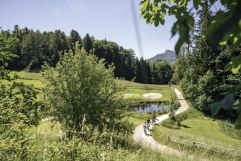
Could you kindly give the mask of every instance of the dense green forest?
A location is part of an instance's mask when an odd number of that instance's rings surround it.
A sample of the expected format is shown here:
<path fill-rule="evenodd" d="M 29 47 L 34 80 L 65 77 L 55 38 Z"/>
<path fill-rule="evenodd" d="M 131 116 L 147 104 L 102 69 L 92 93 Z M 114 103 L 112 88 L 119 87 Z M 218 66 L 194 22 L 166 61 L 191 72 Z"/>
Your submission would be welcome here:
<path fill-rule="evenodd" d="M 240 110 L 239 107 L 240 106 L 241 94 L 239 89 L 236 85 L 241 83 L 241 73 L 234 74 L 229 71 L 225 70 L 225 65 L 229 63 L 232 58 L 241 54 L 241 47 L 239 46 L 234 49 L 231 49 L 231 42 L 224 46 L 220 46 L 218 47 L 213 44 L 209 42 L 207 32 L 208 28 L 211 24 L 212 20 L 212 13 L 209 6 L 205 5 L 199 15 L 199 20 L 197 23 L 193 33 L 191 36 L 191 42 L 182 48 L 180 52 L 178 60 L 174 67 L 174 72 L 173 76 L 172 81 L 179 84 L 188 99 L 192 101 L 193 105 L 198 109 L 208 114 L 212 114 L 214 115 L 219 114 L 224 117 L 229 118 L 232 120 L 236 119 Z M 218 104 L 222 106 L 222 108 L 215 109 Z M 226 103 L 229 101 L 231 103 Z"/>
<path fill-rule="evenodd" d="M 1 36 L 2 41 L 6 41 L 3 39 L 13 39 L 14 47 L 13 45 L 12 51 L 16 55 L 13 61 L 9 62 L 8 68 L 14 70 L 20 70 L 25 69 L 32 70 L 36 69 L 40 70 L 43 64 L 47 63 L 52 66 L 56 66 L 61 56 L 63 56 L 65 52 L 73 51 L 74 54 L 75 50 L 75 44 L 78 43 L 87 53 L 96 55 L 98 59 L 105 59 L 106 67 L 110 65 L 114 65 L 115 69 L 114 70 L 115 77 L 123 78 L 127 80 L 133 80 L 137 82 L 146 83 L 164 84 L 170 81 L 172 72 L 170 65 L 165 62 L 158 62 L 154 64 L 151 64 L 142 58 L 138 59 L 135 55 L 134 51 L 130 49 L 126 49 L 114 42 L 105 40 L 96 40 L 94 37 L 87 34 L 82 38 L 77 31 L 71 29 L 70 36 L 68 36 L 63 32 L 59 30 L 56 30 L 52 32 L 47 32 L 33 31 L 32 29 L 24 28 L 20 28 L 16 25 L 12 31 L 6 30 L 1 30 Z"/>

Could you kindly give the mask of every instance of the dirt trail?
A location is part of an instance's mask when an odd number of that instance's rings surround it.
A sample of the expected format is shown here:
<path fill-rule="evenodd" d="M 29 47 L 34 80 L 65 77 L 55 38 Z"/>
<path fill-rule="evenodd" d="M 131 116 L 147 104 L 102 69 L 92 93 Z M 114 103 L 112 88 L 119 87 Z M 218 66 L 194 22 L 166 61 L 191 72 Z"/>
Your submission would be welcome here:
<path fill-rule="evenodd" d="M 171 148 L 165 145 L 161 144 L 154 140 L 152 136 L 150 135 L 146 135 L 144 131 L 143 124 L 137 126 L 134 132 L 133 138 L 135 141 L 136 142 L 141 144 L 146 147 L 151 148 L 151 149 L 166 153 L 173 153 L 177 155 L 181 155 L 181 152 Z M 187 110 L 188 109 L 188 105 L 184 98 L 183 97 L 180 91 L 176 88 L 174 88 L 174 90 L 178 99 L 180 103 L 180 107 L 179 108 L 175 113 L 175 114 L 179 114 Z M 169 117 L 169 115 L 167 114 L 165 114 L 158 117 L 157 118 L 156 124 L 160 124 L 163 121 Z"/>

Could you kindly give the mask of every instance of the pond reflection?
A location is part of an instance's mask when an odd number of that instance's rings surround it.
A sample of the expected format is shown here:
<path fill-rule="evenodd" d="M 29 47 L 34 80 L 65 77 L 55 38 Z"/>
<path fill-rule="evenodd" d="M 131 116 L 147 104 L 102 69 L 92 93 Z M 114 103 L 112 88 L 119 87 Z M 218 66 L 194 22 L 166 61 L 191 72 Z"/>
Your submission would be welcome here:
<path fill-rule="evenodd" d="M 160 111 L 164 111 L 170 108 L 170 105 L 164 104 L 144 104 L 142 105 L 138 105 L 134 107 L 134 111 L 137 112 L 152 112 L 156 111 L 156 112 Z"/>

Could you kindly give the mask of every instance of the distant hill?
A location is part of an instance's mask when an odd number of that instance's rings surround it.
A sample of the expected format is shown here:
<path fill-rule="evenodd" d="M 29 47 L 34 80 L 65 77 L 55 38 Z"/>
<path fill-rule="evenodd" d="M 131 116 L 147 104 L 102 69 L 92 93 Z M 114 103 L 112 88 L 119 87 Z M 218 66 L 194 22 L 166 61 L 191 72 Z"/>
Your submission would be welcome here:
<path fill-rule="evenodd" d="M 150 63 L 154 63 L 159 60 L 163 60 L 170 64 L 173 64 L 176 60 L 176 55 L 174 51 L 170 50 L 166 50 L 164 53 L 158 54 L 155 56 L 149 59 L 146 60 L 150 62 Z"/>

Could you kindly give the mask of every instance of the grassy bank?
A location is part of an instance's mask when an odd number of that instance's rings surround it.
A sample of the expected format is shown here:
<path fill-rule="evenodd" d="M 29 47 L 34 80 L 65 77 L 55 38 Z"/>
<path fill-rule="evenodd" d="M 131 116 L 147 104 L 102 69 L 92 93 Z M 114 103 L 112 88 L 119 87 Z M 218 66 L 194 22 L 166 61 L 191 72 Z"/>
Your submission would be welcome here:
<path fill-rule="evenodd" d="M 241 149 L 241 140 L 232 137 L 226 134 L 220 126 L 220 120 L 215 120 L 204 115 L 198 111 L 197 111 L 191 107 L 187 112 L 186 112 L 176 117 L 184 121 L 181 121 L 181 126 L 170 126 L 170 119 L 166 120 L 159 126 L 154 127 L 153 135 L 154 139 L 163 144 L 165 144 L 173 148 L 183 151 L 187 154 L 189 153 L 195 156 L 202 158 L 204 157 L 209 160 L 241 160 L 240 154 L 237 150 Z M 234 149 L 229 151 L 228 151 L 218 147 L 221 147 L 229 149 Z M 174 139 L 171 138 L 174 137 Z"/>

